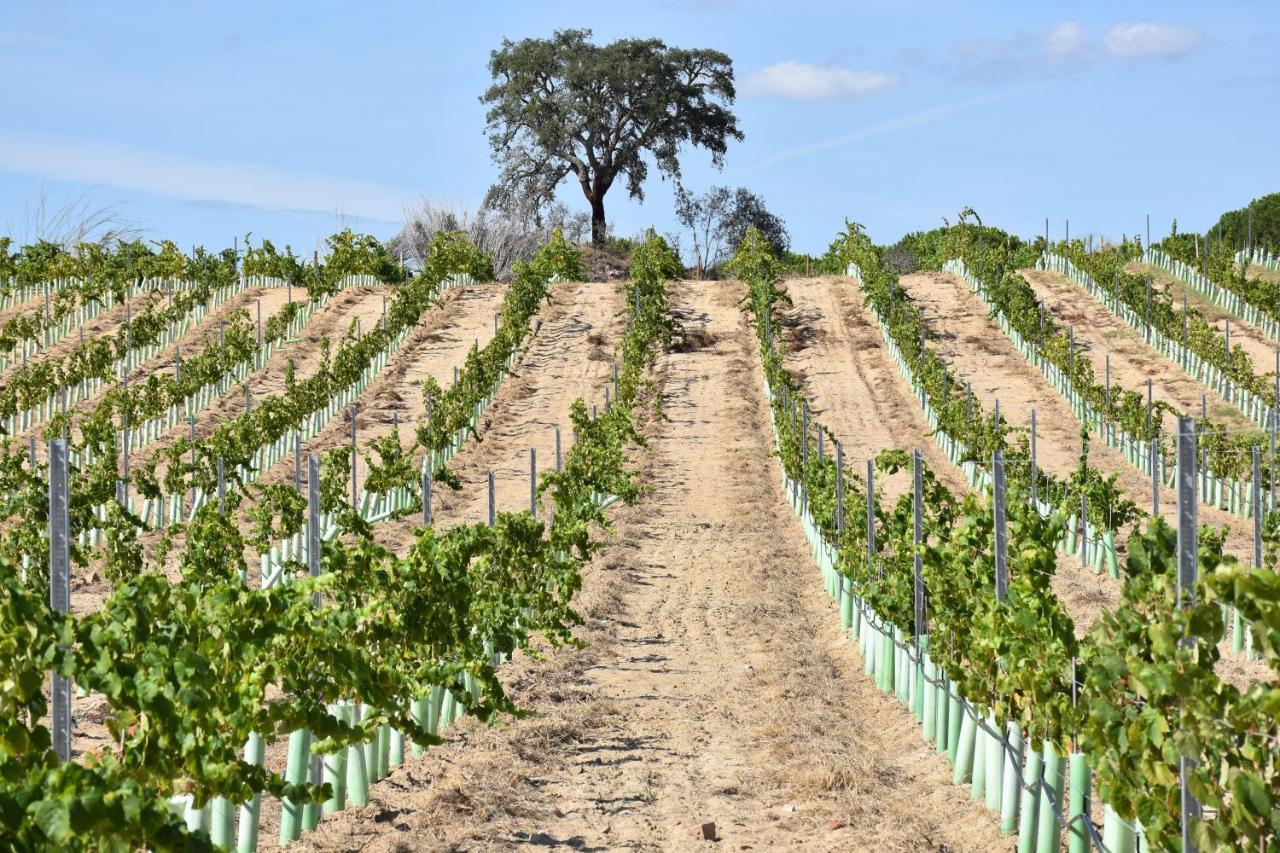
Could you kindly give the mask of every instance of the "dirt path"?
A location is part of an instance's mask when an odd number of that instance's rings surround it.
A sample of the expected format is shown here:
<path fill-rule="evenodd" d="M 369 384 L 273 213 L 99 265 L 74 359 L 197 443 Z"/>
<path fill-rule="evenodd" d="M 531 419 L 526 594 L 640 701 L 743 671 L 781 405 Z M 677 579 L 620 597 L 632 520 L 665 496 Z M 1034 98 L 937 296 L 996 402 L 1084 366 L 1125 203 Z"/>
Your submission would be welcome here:
<path fill-rule="evenodd" d="M 507 848 L 526 845 L 659 850 L 710 848 L 698 828 L 712 821 L 722 849 L 770 849 L 798 844 L 806 849 L 975 850 L 1012 849 L 965 790 L 946 785 L 947 763 L 925 746 L 910 715 L 862 676 L 855 645 L 842 636 L 799 528 L 783 499 L 767 433 L 756 344 L 738 308 L 740 285 L 704 283 L 675 285 L 674 306 L 703 348 L 664 357 L 661 383 L 666 421 L 652 423 L 645 476 L 652 490 L 636 506 L 616 511 L 616 536 L 591 566 L 583 599 L 585 650 L 560 650 L 540 664 L 521 658 L 510 668 L 517 694 L 534 715 L 492 730 L 466 724 L 445 744 L 376 785 L 370 807 L 333 816 L 302 843 L 307 849 Z"/>
<path fill-rule="evenodd" d="M 920 406 L 884 345 L 879 327 L 852 280 L 841 277 L 825 277 L 817 279 L 791 279 L 784 284 L 795 306 L 787 312 L 787 365 L 801 382 L 815 416 L 840 439 L 850 465 L 861 471 L 863 461 L 888 448 L 921 449 L 926 463 L 956 495 L 968 490 L 965 478 L 935 443 Z M 886 493 L 894 497 L 910 486 L 906 472 L 886 484 Z"/>
<path fill-rule="evenodd" d="M 461 482 L 461 490 L 436 489 L 433 496 L 433 517 L 438 525 L 485 522 L 488 516 L 487 472 L 494 471 L 496 511 L 521 511 L 529 506 L 529 450 L 535 449 L 539 471 L 555 468 L 555 427 L 561 430 L 562 453 L 568 453 L 572 443 L 571 404 L 580 397 L 589 405 L 603 406 L 605 390 L 612 385 L 612 356 L 625 328 L 621 295 L 613 283 L 565 283 L 553 285 L 551 305 L 544 307 L 535 323 L 535 332 L 482 419 L 478 441 L 469 441 L 448 466 Z M 418 523 L 416 517 L 378 525 L 379 540 L 398 550 L 409 547 Z"/>
<path fill-rule="evenodd" d="M 1199 416 L 1203 395 L 1207 401 L 1210 415 L 1235 427 L 1247 429 L 1253 427 L 1235 407 L 1226 402 L 1222 397 L 1181 370 L 1175 362 L 1169 360 L 1147 345 L 1139 333 L 1065 277 L 1053 272 L 1026 269 L 1019 271 L 1031 285 L 1047 310 L 1062 324 L 1074 326 L 1076 341 L 1085 345 L 1084 353 L 1093 363 L 1095 375 L 1101 379 L 1105 374 L 1105 356 L 1110 353 L 1112 382 L 1127 389 L 1144 392 L 1147 380 L 1152 379 L 1154 399 L 1164 401 L 1185 413 Z M 1165 416 L 1163 427 L 1167 434 L 1172 434 L 1176 427 L 1174 416 Z"/>
<path fill-rule="evenodd" d="M 1132 262 L 1125 267 L 1126 271 L 1136 275 L 1152 275 L 1153 284 L 1170 294 L 1179 308 L 1185 296 L 1191 310 L 1197 311 L 1222 334 L 1226 328 L 1226 319 L 1230 320 L 1231 341 L 1233 349 L 1238 345 L 1242 348 L 1250 359 L 1255 373 L 1262 374 L 1274 372 L 1276 368 L 1276 353 L 1278 344 L 1255 326 L 1213 304 L 1179 279 L 1154 266 Z"/>

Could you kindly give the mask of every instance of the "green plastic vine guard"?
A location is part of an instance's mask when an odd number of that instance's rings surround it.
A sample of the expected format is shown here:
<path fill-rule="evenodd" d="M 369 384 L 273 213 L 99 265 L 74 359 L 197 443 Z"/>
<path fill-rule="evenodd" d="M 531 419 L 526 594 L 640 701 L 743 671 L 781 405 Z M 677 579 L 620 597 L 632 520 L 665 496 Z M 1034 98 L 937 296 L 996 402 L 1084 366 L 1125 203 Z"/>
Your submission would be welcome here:
<path fill-rule="evenodd" d="M 1043 766 L 1041 753 L 1028 744 L 1023 771 L 1023 783 L 1020 794 L 1017 853 L 1036 853 L 1037 828 L 1040 800 L 1038 782 L 1042 777 Z"/>
<path fill-rule="evenodd" d="M 1004 750 L 1002 741 L 992 732 L 999 732 L 999 727 L 994 713 L 989 711 L 986 718 L 986 728 L 980 731 L 984 741 L 985 748 L 984 775 L 985 805 L 988 810 L 997 814 L 1001 813 L 1004 772 Z"/>
<path fill-rule="evenodd" d="M 984 798 L 990 810 L 1000 813 L 1001 832 L 1010 833 L 1020 823 L 1020 849 L 1039 852 L 1041 836 L 1057 837 L 1055 820 L 1037 821 L 1042 796 L 1038 788 L 1019 794 L 1018 773 L 1004 766 L 1022 754 L 1021 731 L 1012 720 L 1007 727 L 1008 751 L 1002 742 L 983 731 L 980 735 L 976 717 L 948 680 L 933 665 L 927 653 L 927 636 L 922 643 L 921 660 L 915 663 L 919 678 L 918 703 L 912 697 L 909 703 L 923 725 L 926 740 L 937 738 L 938 750 L 952 758 L 957 781 L 972 780 L 972 797 Z M 902 690 L 902 682 L 895 680 L 891 670 L 904 666 L 904 659 L 889 635 L 863 618 L 856 636 L 863 648 L 865 671 L 875 676 L 882 690 Z M 1056 784 L 1055 796 L 1060 799 L 1063 786 L 1062 760 L 1049 745 L 1044 756 L 1032 749 L 1026 752 L 1026 779 L 1039 779 L 1047 758 L 1051 788 Z M 803 504 L 795 484 L 783 472 L 782 479 L 795 511 L 801 516 L 807 537 L 812 541 L 822 537 Z M 1089 787 L 1087 768 L 1082 756 L 1072 762 L 1072 804 L 1088 803 Z M 826 583 L 828 563 L 815 543 L 815 558 Z M 1077 532 L 1067 539 L 1071 549 L 1078 552 L 1084 545 Z M 833 591 L 828 583 L 828 592 L 838 598 L 843 596 L 843 583 Z M 994 728 L 994 715 L 989 712 L 987 724 Z M 900 641 L 900 630 L 886 626 Z M 1100 541 L 1109 545 L 1111 541 L 1104 537 Z M 934 686 L 936 680 L 947 686 Z"/>

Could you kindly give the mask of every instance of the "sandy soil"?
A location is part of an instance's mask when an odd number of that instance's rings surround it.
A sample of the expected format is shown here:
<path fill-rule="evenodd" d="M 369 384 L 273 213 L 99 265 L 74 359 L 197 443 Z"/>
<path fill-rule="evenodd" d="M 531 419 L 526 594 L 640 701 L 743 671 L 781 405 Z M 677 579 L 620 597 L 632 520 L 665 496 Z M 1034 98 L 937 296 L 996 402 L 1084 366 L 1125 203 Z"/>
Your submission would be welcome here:
<path fill-rule="evenodd" d="M 433 493 L 433 517 L 439 526 L 487 521 L 488 514 L 487 472 L 494 471 L 496 511 L 522 511 L 529 506 L 530 449 L 535 450 L 540 472 L 555 466 L 555 427 L 560 427 L 562 455 L 568 453 L 572 443 L 571 404 L 578 399 L 603 407 L 605 390 L 612 384 L 612 357 L 625 329 L 622 298 L 614 283 L 559 283 L 552 288 L 552 302 L 542 310 L 524 352 L 482 418 L 478 441 L 469 442 L 448 466 L 463 484 L 457 492 L 440 488 Z M 399 551 L 408 548 L 420 523 L 416 517 L 378 525 L 378 540 Z"/>
<path fill-rule="evenodd" d="M 663 362 L 663 406 L 670 420 L 652 424 L 646 479 L 652 490 L 638 505 L 616 512 L 616 535 L 590 568 L 583 600 L 587 649 L 557 652 L 545 662 L 516 661 L 510 672 L 532 716 L 495 730 L 465 724 L 450 742 L 376 785 L 371 806 L 337 815 L 302 842 L 305 849 L 489 849 L 531 845 L 602 849 L 709 849 L 698 828 L 712 822 L 724 849 L 765 849 L 797 845 L 810 849 L 1012 849 L 966 792 L 945 784 L 946 762 L 925 746 L 911 717 L 862 677 L 855 644 L 842 637 L 798 526 L 783 500 L 769 443 L 755 342 L 737 306 L 740 285 L 689 282 L 676 287 L 673 302 L 703 349 L 670 354 Z"/>
<path fill-rule="evenodd" d="M 1247 271 L 1248 277 L 1273 282 L 1280 282 L 1280 272 L 1275 271 L 1268 268 L 1250 264 Z"/>
<path fill-rule="evenodd" d="M 1074 325 L 1077 342 L 1086 345 L 1085 353 L 1093 362 L 1096 377 L 1102 378 L 1105 372 L 1104 356 L 1110 353 L 1113 382 L 1131 390 L 1144 391 L 1148 377 L 1153 381 L 1153 396 L 1184 412 L 1198 416 L 1205 396 L 1211 417 L 1240 428 L 1251 428 L 1251 423 L 1219 395 L 1186 374 L 1176 363 L 1165 358 L 1146 344 L 1139 333 L 1065 277 L 1053 272 L 1027 269 L 1019 271 L 1030 283 L 1046 307 L 1061 324 Z M 1171 435 L 1176 426 L 1175 418 L 1167 416 L 1163 428 Z"/>
<path fill-rule="evenodd" d="M 1257 374 L 1273 373 L 1276 368 L 1277 342 L 1266 336 L 1260 329 L 1238 317 L 1232 315 L 1210 302 L 1180 280 L 1156 267 L 1132 262 L 1126 266 L 1126 271 L 1139 275 L 1151 275 L 1154 284 L 1164 291 L 1170 293 L 1179 307 L 1186 296 L 1189 309 L 1198 312 L 1222 334 L 1226 329 L 1226 320 L 1230 318 L 1230 326 L 1232 347 L 1241 346 L 1249 358 Z"/>
<path fill-rule="evenodd" d="M 4 309 L 0 309 L 0 325 L 12 318 L 29 312 L 33 314 L 43 311 L 44 295 L 38 292 L 36 294 L 16 304 Z"/>

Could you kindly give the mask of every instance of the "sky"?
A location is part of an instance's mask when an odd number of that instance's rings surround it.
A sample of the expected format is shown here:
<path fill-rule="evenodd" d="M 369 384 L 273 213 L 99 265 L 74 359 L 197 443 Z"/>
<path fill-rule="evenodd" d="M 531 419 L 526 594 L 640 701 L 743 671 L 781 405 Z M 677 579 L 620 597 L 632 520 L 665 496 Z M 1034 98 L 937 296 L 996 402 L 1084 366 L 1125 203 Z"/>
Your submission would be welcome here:
<path fill-rule="evenodd" d="M 879 243 L 934 226 L 969 205 L 987 222 L 1027 236 L 1044 230 L 1113 236 L 1141 231 L 1149 214 L 1158 237 L 1176 216 L 1183 230 L 1202 230 L 1225 211 L 1279 188 L 1280 15 L 1269 2 L 1000 2 L 671 0 L 437 3 L 411 2 L 76 2 L 72 0 L 0 0 L 0 232 L 24 241 L 39 234 L 40 207 L 108 207 L 152 238 L 220 248 L 251 233 L 306 253 L 343 225 L 387 239 L 396 232 L 407 208 L 422 199 L 474 209 L 497 174 L 484 133 L 488 54 L 506 38 L 545 37 L 563 28 L 590 28 L 599 43 L 626 37 L 657 37 L 674 46 L 723 50 L 733 59 L 739 96 L 733 106 L 746 140 L 732 145 L 719 172 L 702 149 L 687 149 L 682 158 L 684 184 L 695 193 L 716 184 L 748 187 L 786 222 L 797 251 L 822 252 L 846 219 L 862 223 Z M 654 169 L 642 204 L 628 198 L 620 181 L 605 198 L 606 212 L 617 234 L 676 230 L 671 187 Z M 559 197 L 574 210 L 589 209 L 576 185 L 565 183 Z"/>

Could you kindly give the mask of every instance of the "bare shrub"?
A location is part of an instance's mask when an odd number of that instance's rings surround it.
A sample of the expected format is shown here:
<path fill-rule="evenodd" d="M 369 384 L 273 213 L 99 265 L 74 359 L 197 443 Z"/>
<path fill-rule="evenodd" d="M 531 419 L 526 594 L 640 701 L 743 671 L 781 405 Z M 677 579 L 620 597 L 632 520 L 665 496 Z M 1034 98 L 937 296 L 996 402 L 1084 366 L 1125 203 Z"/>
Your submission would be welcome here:
<path fill-rule="evenodd" d="M 436 234 L 447 231 L 464 231 L 474 245 L 491 257 L 496 275 L 501 280 L 509 280 L 515 262 L 529 260 L 538 248 L 547 241 L 553 229 L 560 228 L 568 242 L 580 245 L 590 232 L 590 216 L 584 212 L 572 213 L 562 204 L 557 204 L 545 211 L 531 210 L 520 213 L 501 212 L 484 208 L 474 212 L 464 206 L 455 206 L 423 198 L 418 205 L 407 211 L 402 229 L 388 244 L 394 253 L 403 253 L 405 259 L 421 264 Z"/>

